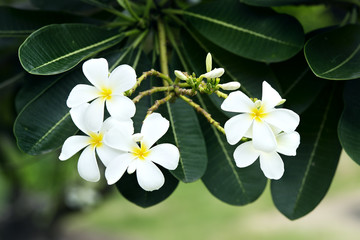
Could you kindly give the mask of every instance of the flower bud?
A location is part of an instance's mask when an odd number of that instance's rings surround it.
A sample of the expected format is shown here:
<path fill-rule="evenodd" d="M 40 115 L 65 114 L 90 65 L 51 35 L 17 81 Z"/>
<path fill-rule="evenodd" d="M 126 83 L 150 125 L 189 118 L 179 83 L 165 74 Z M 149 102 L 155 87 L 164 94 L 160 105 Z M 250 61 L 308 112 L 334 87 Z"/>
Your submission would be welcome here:
<path fill-rule="evenodd" d="M 188 78 L 189 77 L 185 76 L 185 74 L 184 74 L 180 71 L 179 70 L 175 70 L 174 73 L 176 77 L 182 80 L 186 81 Z"/>
<path fill-rule="evenodd" d="M 282 99 L 276 106 L 282 105 L 282 104 L 286 102 L 286 99 Z"/>
<path fill-rule="evenodd" d="M 207 74 L 202 74 L 203 77 L 210 79 L 217 78 L 221 77 L 224 73 L 224 69 L 222 68 L 216 68 L 211 71 L 206 73 Z"/>
<path fill-rule="evenodd" d="M 218 86 L 224 90 L 236 90 L 240 88 L 241 84 L 238 82 L 230 82 L 228 83 L 222 84 L 218 84 Z"/>
<path fill-rule="evenodd" d="M 138 142 L 139 142 L 143 139 L 143 135 L 141 133 L 137 133 L 132 136 L 133 141 Z"/>
<path fill-rule="evenodd" d="M 206 57 L 206 71 L 209 72 L 211 71 L 212 67 L 212 57 L 210 53 L 208 53 Z"/>

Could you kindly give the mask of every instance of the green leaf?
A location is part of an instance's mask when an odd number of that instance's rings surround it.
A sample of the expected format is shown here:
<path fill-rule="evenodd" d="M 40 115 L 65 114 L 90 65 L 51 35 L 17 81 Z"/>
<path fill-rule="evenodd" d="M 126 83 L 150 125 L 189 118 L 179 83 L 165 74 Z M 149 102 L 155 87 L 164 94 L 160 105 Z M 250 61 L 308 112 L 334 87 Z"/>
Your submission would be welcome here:
<path fill-rule="evenodd" d="M 171 129 L 174 141 L 180 152 L 180 159 L 178 167 L 172 173 L 180 180 L 187 183 L 196 181 L 202 177 L 205 171 L 207 164 L 207 155 L 205 141 L 195 112 L 188 104 L 180 99 L 179 99 L 174 103 L 168 103 L 167 107 Z"/>
<path fill-rule="evenodd" d="M 139 185 L 136 178 L 136 173 L 130 174 L 125 173 L 121 178 L 116 184 L 116 186 L 120 192 L 126 199 L 135 204 L 139 206 L 144 208 L 149 207 L 161 202 L 171 195 L 175 190 L 177 186 L 179 181 L 168 172 L 165 168 L 159 167 L 162 171 L 164 175 L 165 179 L 164 185 L 158 190 L 150 192 L 143 190 Z"/>
<path fill-rule="evenodd" d="M 228 0 L 224 1 L 215 1 L 210 3 L 197 5 L 183 12 L 184 16 L 189 24 L 199 31 L 205 37 L 212 42 L 237 55 L 257 61 L 270 62 L 276 62 L 285 60 L 293 56 L 302 49 L 304 41 L 304 35 L 302 27 L 296 19 L 290 16 L 277 13 L 269 9 L 249 7 L 234 0 Z"/>
<path fill-rule="evenodd" d="M 209 191 L 217 198 L 227 203 L 234 205 L 244 205 L 254 201 L 261 195 L 264 190 L 267 181 L 260 169 L 259 160 L 247 168 L 239 168 L 237 167 L 233 158 L 233 153 L 236 147 L 228 144 L 224 135 L 218 131 L 215 127 L 209 124 L 206 119 L 201 118 L 201 126 L 207 146 L 208 160 L 208 165 L 205 174 L 202 178 L 202 180 Z M 215 118 L 221 122 L 224 122 L 227 118 L 213 106 L 206 96 L 202 97 L 199 97 L 202 107 L 210 112 Z"/>
<path fill-rule="evenodd" d="M 339 124 L 338 129 L 338 133 L 341 144 L 347 154 L 356 162 L 360 165 L 360 141 L 359 143 L 360 135 L 360 124 L 359 126 L 360 118 L 360 100 L 359 96 L 360 86 L 360 81 L 358 80 L 346 81 L 344 92 L 344 108 Z"/>
<path fill-rule="evenodd" d="M 296 219 L 305 215 L 314 209 L 319 203 L 325 195 L 330 185 L 337 166 L 341 151 L 341 147 L 337 135 L 337 125 L 341 112 L 342 104 L 339 98 L 341 91 L 336 91 L 340 88 L 334 84 L 329 84 L 311 106 L 301 115 L 301 119 L 298 131 L 301 137 L 301 142 L 295 157 L 282 156 L 285 166 L 285 172 L 282 178 L 279 180 L 271 182 L 271 191 L 274 203 L 279 210 L 289 219 Z"/>
<path fill-rule="evenodd" d="M 123 34 L 90 25 L 82 24 L 55 24 L 53 25 L 45 26 L 30 35 L 19 48 L 19 55 L 20 61 L 25 70 L 32 74 L 47 75 L 62 73 L 76 66 L 79 62 L 95 53 L 110 47 L 119 42 L 124 38 Z"/>
<path fill-rule="evenodd" d="M 69 23 L 74 22 L 80 23 L 85 22 L 85 18 L 65 13 L 53 12 L 42 11 L 32 10 L 26 10 L 18 9 L 7 7 L 0 7 L 0 37 L 22 37 L 27 36 L 39 28 L 50 24 L 61 23 Z"/>
<path fill-rule="evenodd" d="M 74 134 L 78 131 L 77 127 L 73 124 L 69 113 L 69 109 L 65 103 L 68 96 L 72 88 L 79 83 L 86 83 L 87 81 L 80 69 L 60 76 L 35 97 L 34 99 L 27 104 L 19 114 L 14 124 L 14 133 L 16 137 L 19 148 L 26 153 L 33 155 L 40 154 L 50 151 L 57 148 L 62 145 L 66 138 Z"/>
<path fill-rule="evenodd" d="M 75 134 L 78 130 L 72 121 L 69 113 L 69 109 L 66 105 L 66 101 L 71 90 L 78 84 L 85 83 L 89 83 L 83 74 L 80 68 L 62 75 L 45 79 L 41 79 L 35 78 L 21 91 L 17 97 L 17 105 L 19 109 L 23 106 L 25 101 L 29 102 L 22 108 L 14 124 L 14 131 L 19 148 L 23 151 L 29 154 L 34 155 L 41 154 L 59 148 L 68 137 Z M 123 51 L 113 53 L 119 58 L 123 58 Z M 113 55 L 107 57 L 111 67 L 112 61 Z M 51 84 L 43 84 L 44 80 L 48 80 Z"/>
<path fill-rule="evenodd" d="M 308 41 L 304 47 L 305 56 L 310 67 L 316 76 L 327 79 L 334 80 L 342 80 L 355 79 L 360 77 L 360 25 L 349 24 L 331 31 L 319 34 Z"/>
<path fill-rule="evenodd" d="M 283 91 L 282 98 L 286 99 L 284 106 L 285 107 L 294 111 L 300 114 L 306 110 L 314 101 L 325 85 L 327 81 L 319 78 L 314 75 L 307 64 L 302 51 L 294 57 L 284 62 L 279 63 L 271 64 L 271 67 L 273 71 L 281 85 Z"/>
<path fill-rule="evenodd" d="M 258 6 L 268 7 L 275 6 L 292 5 L 299 4 L 303 4 L 312 3 L 317 4 L 320 2 L 316 0 L 241 0 L 239 1 L 249 5 Z"/>

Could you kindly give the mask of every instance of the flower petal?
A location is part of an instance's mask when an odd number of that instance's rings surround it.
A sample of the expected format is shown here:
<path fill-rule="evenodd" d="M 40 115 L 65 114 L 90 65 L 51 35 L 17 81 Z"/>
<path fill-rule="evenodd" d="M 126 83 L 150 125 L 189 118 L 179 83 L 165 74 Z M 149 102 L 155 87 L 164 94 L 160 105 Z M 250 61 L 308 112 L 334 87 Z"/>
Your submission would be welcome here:
<path fill-rule="evenodd" d="M 136 72 L 131 66 L 124 64 L 115 68 L 111 73 L 109 79 L 109 87 L 114 90 L 113 91 L 114 93 L 121 94 L 126 91 L 132 88 L 136 83 Z"/>
<path fill-rule="evenodd" d="M 104 165 L 105 166 L 107 166 L 109 162 L 113 160 L 119 155 L 124 153 L 124 151 L 118 150 L 110 147 L 104 144 L 101 145 L 103 146 L 97 147 L 96 146 L 96 151 L 100 159 Z"/>
<path fill-rule="evenodd" d="M 61 152 L 59 158 L 61 160 L 67 160 L 79 151 L 88 145 L 89 145 L 89 142 L 90 138 L 86 136 L 72 136 L 68 138 L 67 138 L 64 143 L 62 147 Z"/>
<path fill-rule="evenodd" d="M 240 114 L 235 116 L 231 118 L 225 123 L 224 128 L 227 140 L 229 144 L 233 145 L 240 141 L 242 137 L 243 137 L 250 127 L 253 121 L 250 115 L 246 113 L 242 114 Z"/>
<path fill-rule="evenodd" d="M 81 177 L 86 180 L 92 182 L 97 182 L 100 178 L 100 174 L 98 166 L 95 155 L 95 150 L 93 147 L 89 146 L 84 149 L 84 150 L 81 154 L 78 161 L 78 171 Z"/>
<path fill-rule="evenodd" d="M 262 103 L 265 110 L 266 111 L 268 111 L 276 106 L 282 99 L 278 92 L 273 88 L 265 81 L 263 81 L 262 88 Z"/>
<path fill-rule="evenodd" d="M 221 106 L 221 109 L 225 111 L 234 112 L 245 112 L 250 113 L 255 106 L 254 102 L 246 95 L 240 91 L 234 91 L 236 92 L 231 92 L 228 96 L 223 102 Z"/>
<path fill-rule="evenodd" d="M 134 148 L 138 148 L 138 146 L 136 142 L 132 140 L 132 135 L 128 134 L 125 132 L 117 128 L 113 128 L 104 134 L 104 143 L 109 146 L 116 149 L 128 152 L 133 150 Z"/>
<path fill-rule="evenodd" d="M 253 125 L 253 145 L 256 150 L 267 152 L 272 152 L 276 150 L 277 146 L 277 144 L 276 139 L 273 132 L 269 125 L 265 122 L 260 120 L 254 120 Z"/>
<path fill-rule="evenodd" d="M 262 153 L 260 156 L 260 166 L 264 174 L 267 178 L 272 179 L 278 180 L 279 179 L 283 176 L 284 170 L 284 164 L 279 154 L 275 152 L 271 152 L 273 153 Z"/>
<path fill-rule="evenodd" d="M 218 78 L 222 76 L 224 74 L 225 70 L 222 68 L 216 68 L 204 74 L 202 74 L 202 76 L 209 79 Z"/>
<path fill-rule="evenodd" d="M 165 181 L 165 179 L 162 173 L 158 167 L 153 163 L 150 161 L 144 161 L 140 164 L 138 164 L 136 172 L 137 179 L 140 186 L 142 188 L 147 191 L 151 191 L 156 190 L 162 187 Z"/>
<path fill-rule="evenodd" d="M 71 91 L 69 95 L 66 103 L 69 108 L 72 108 L 78 106 L 82 104 L 90 101 L 98 97 L 99 97 L 99 90 L 93 86 L 88 85 L 84 84 L 77 84 Z"/>
<path fill-rule="evenodd" d="M 173 144 L 163 143 L 165 144 L 161 144 L 157 145 L 150 149 L 150 153 L 147 159 L 160 165 L 167 169 L 172 170 L 176 169 L 177 166 L 179 161 L 180 155 L 178 148 L 174 145 Z"/>
<path fill-rule="evenodd" d="M 290 132 L 294 131 L 299 124 L 300 120 L 299 115 L 292 111 L 287 109 L 274 109 L 266 114 L 263 118 L 266 122 L 286 132 Z"/>
<path fill-rule="evenodd" d="M 252 141 L 248 141 L 238 146 L 235 150 L 233 156 L 235 160 L 237 167 L 241 168 L 246 167 L 254 163 L 259 156 L 260 154 L 260 152 L 256 150 L 253 146 L 253 145 Z"/>
<path fill-rule="evenodd" d="M 123 132 L 124 132 L 131 135 L 134 133 L 133 121 L 130 119 L 119 121 L 112 117 L 108 117 L 104 122 L 100 131 L 105 134 L 108 131 L 112 128 L 117 128 Z"/>
<path fill-rule="evenodd" d="M 277 143 L 278 145 L 276 151 L 285 155 L 290 156 L 294 156 L 296 155 L 296 151 L 300 143 L 300 137 L 299 133 L 295 132 L 291 132 L 293 133 L 283 133 L 278 136 L 277 137 Z"/>
<path fill-rule="evenodd" d="M 127 170 L 128 174 L 131 174 L 135 172 L 136 170 L 138 165 L 141 164 L 142 164 L 142 160 L 138 159 L 139 158 L 134 158 L 130 163 Z"/>
<path fill-rule="evenodd" d="M 127 97 L 119 95 L 113 95 L 112 98 L 106 101 L 106 106 L 111 116 L 118 120 L 127 120 L 135 115 L 136 109 L 135 105 L 132 100 L 131 100 Z"/>
<path fill-rule="evenodd" d="M 85 103 L 71 109 L 70 111 L 70 115 L 74 123 L 80 130 L 88 135 L 89 135 L 91 131 L 89 129 L 87 126 L 85 119 L 85 113 L 88 108 L 90 104 L 86 103 Z"/>
<path fill-rule="evenodd" d="M 97 58 L 99 59 L 92 59 L 85 61 L 82 67 L 83 71 L 83 72 L 85 76 L 96 88 L 101 89 L 105 86 L 106 86 L 108 79 L 108 73 L 109 75 L 108 68 L 108 63 L 106 59 L 102 58 Z"/>
<path fill-rule="evenodd" d="M 84 117 L 85 122 L 86 126 L 90 131 L 97 132 L 100 130 L 103 123 L 104 113 L 104 100 L 100 98 L 97 99 L 90 103 L 89 107 L 86 109 Z"/>
<path fill-rule="evenodd" d="M 143 142 L 147 148 L 149 148 L 166 133 L 169 127 L 169 121 L 163 117 L 158 113 L 151 113 L 144 121 L 141 130 L 141 134 L 144 136 L 142 140 L 142 144 Z"/>
<path fill-rule="evenodd" d="M 131 154 L 127 153 L 125 153 L 118 156 L 118 157 L 109 162 L 107 168 L 106 166 L 105 174 L 105 178 L 106 178 L 109 185 L 116 183 L 123 175 L 128 167 L 129 163 L 132 161 L 132 157 Z"/>

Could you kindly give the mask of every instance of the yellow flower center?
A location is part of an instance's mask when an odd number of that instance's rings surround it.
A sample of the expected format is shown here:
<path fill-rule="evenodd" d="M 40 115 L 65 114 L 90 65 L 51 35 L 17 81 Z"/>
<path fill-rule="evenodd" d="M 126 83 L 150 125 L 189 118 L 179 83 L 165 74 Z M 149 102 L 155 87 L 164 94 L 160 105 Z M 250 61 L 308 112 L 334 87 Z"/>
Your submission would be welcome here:
<path fill-rule="evenodd" d="M 90 138 L 89 142 L 91 146 L 91 147 L 95 148 L 97 147 L 101 147 L 103 143 L 102 142 L 103 138 L 103 134 L 101 133 L 90 133 Z"/>
<path fill-rule="evenodd" d="M 261 106 L 258 108 L 256 108 L 252 109 L 252 113 L 250 113 L 252 118 L 258 121 L 262 121 L 262 117 L 263 119 L 267 114 L 266 112 L 265 114 L 263 107 Z"/>
<path fill-rule="evenodd" d="M 140 147 L 136 147 L 132 149 L 132 154 L 136 157 L 141 160 L 145 160 L 145 159 L 150 153 L 150 152 L 145 145 L 146 144 L 141 143 L 141 149 Z"/>
<path fill-rule="evenodd" d="M 101 94 L 101 97 L 105 100 L 110 100 L 112 97 L 112 90 L 108 88 L 102 88 L 101 91 L 100 96 Z"/>

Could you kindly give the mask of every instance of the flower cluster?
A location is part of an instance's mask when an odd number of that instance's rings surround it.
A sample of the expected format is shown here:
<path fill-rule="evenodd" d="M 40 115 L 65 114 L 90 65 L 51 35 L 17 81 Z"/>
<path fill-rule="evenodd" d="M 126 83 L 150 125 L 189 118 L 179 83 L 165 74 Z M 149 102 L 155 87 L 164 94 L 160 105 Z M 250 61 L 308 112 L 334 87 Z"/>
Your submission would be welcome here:
<path fill-rule="evenodd" d="M 164 183 L 164 175 L 154 163 L 158 164 L 170 170 L 174 170 L 178 166 L 179 156 L 179 150 L 173 144 L 164 144 L 154 145 L 168 130 L 169 122 L 158 113 L 151 113 L 144 121 L 140 134 L 134 134 L 132 118 L 135 114 L 136 108 L 132 100 L 124 96 L 124 92 L 131 89 L 136 83 L 136 74 L 134 69 L 128 65 L 120 65 L 109 74 L 107 61 L 101 58 L 86 61 L 83 65 L 83 73 L 92 85 L 79 84 L 72 89 L 67 100 L 67 104 L 70 109 L 70 115 L 74 123 L 85 135 L 70 136 L 64 143 L 59 158 L 61 160 L 67 160 L 78 152 L 83 149 L 78 161 L 78 171 L 81 177 L 88 181 L 97 182 L 100 178 L 100 173 L 96 158 L 96 154 L 106 168 L 105 174 L 108 184 L 114 184 L 119 180 L 126 170 L 130 174 L 136 172 L 138 183 L 146 191 L 158 190 Z M 111 116 L 104 121 L 104 105 Z"/>
<path fill-rule="evenodd" d="M 262 100 L 251 99 L 243 93 L 239 91 L 232 92 L 222 103 L 221 108 L 226 111 L 232 112 L 241 113 L 229 119 L 225 124 L 224 128 L 227 140 L 232 145 L 237 144 L 243 137 L 250 138 L 252 140 L 241 144 L 234 150 L 234 159 L 238 167 L 246 167 L 250 165 L 260 156 L 260 166 L 266 177 L 270 179 L 277 179 L 281 178 L 284 172 L 284 165 L 279 153 L 290 156 L 296 155 L 296 150 L 300 143 L 300 136 L 295 130 L 299 123 L 299 116 L 294 112 L 290 110 L 282 108 L 274 108 L 285 101 L 268 83 L 263 81 Z"/>

